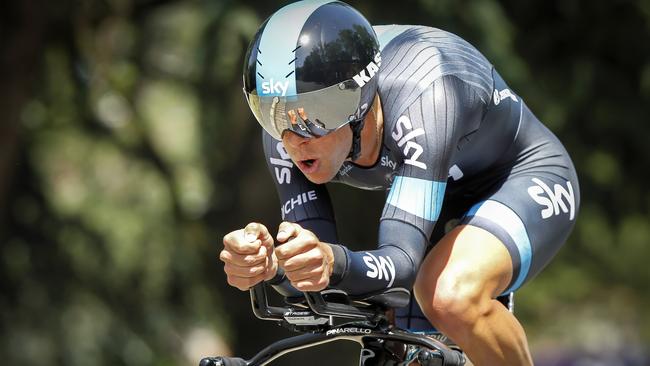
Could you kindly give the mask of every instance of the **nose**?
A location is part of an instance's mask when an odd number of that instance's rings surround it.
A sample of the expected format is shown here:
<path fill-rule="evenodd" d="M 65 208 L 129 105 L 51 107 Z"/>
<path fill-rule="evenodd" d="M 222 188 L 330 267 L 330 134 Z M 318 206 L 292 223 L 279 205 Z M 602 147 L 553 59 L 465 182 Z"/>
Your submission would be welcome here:
<path fill-rule="evenodd" d="M 310 140 L 297 134 L 290 131 L 286 131 L 282 136 L 283 140 L 283 144 L 286 146 L 287 144 L 293 147 L 297 148 L 306 143 Z"/>

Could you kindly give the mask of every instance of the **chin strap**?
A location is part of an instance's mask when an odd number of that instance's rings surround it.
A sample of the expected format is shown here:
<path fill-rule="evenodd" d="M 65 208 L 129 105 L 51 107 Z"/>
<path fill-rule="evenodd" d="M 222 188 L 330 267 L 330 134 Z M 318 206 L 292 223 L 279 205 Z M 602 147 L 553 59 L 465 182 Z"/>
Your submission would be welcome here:
<path fill-rule="evenodd" d="M 361 153 L 361 132 L 363 128 L 365 118 L 355 121 L 349 123 L 353 133 L 352 140 L 352 145 L 348 157 L 353 161 L 357 160 Z"/>

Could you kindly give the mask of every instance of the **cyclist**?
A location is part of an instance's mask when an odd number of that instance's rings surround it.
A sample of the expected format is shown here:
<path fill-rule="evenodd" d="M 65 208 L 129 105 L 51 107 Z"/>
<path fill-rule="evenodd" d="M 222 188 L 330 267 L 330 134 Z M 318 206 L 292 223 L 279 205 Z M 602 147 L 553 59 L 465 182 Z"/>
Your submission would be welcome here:
<path fill-rule="evenodd" d="M 415 293 L 408 307 L 396 310 L 396 325 L 416 331 L 426 331 L 436 327 L 458 344 L 476 365 L 532 365 L 524 329 L 513 315 L 495 299 L 516 290 L 542 270 L 562 246 L 574 225 L 579 206 L 579 188 L 575 168 L 560 141 L 538 120 L 480 52 L 462 38 L 434 27 L 393 25 L 372 27 L 358 11 L 339 1 L 316 0 L 293 3 L 280 9 L 264 22 L 251 43 L 244 64 L 244 92 L 253 113 L 263 128 L 264 151 L 280 197 L 283 221 L 275 238 L 262 223 L 252 223 L 225 236 L 221 255 L 230 284 L 243 290 L 265 280 L 287 295 L 294 291 L 319 291 L 331 286 L 357 296 L 387 291 L 411 291 Z M 380 222 L 377 249 L 355 252 L 338 243 L 333 213 L 325 182 L 338 182 L 364 189 L 385 190 L 387 194 Z"/>

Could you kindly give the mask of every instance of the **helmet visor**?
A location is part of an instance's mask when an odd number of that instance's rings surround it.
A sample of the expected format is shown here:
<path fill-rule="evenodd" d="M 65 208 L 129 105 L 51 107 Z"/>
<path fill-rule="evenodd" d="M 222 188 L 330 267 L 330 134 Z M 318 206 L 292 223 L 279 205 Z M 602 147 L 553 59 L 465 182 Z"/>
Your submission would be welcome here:
<path fill-rule="evenodd" d="M 361 97 L 361 88 L 352 80 L 348 80 L 320 90 L 289 96 L 259 96 L 255 90 L 251 93 L 244 91 L 250 108 L 258 121 L 267 132 L 277 140 L 281 140 L 284 132 L 289 130 L 307 138 L 323 136 L 356 119 L 359 114 L 358 108 Z"/>

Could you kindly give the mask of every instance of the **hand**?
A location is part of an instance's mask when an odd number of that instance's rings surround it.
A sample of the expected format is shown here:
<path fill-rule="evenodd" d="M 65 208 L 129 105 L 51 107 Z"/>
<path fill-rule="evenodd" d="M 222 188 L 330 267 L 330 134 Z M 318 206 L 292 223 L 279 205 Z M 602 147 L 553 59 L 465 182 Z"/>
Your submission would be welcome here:
<path fill-rule="evenodd" d="M 285 271 L 287 277 L 295 288 L 301 291 L 320 291 L 328 287 L 334 263 L 334 257 L 332 249 L 328 244 L 320 242 L 318 238 L 310 231 L 294 223 L 282 222 L 277 237 L 278 243 L 285 243 L 276 247 L 275 252 L 280 265 Z"/>
<path fill-rule="evenodd" d="M 225 263 L 224 270 L 227 275 L 228 283 L 233 286 L 243 291 L 247 290 L 262 281 L 272 279 L 275 275 L 277 271 L 278 261 L 274 253 L 273 239 L 264 225 L 257 223 L 250 223 L 243 229 L 237 230 L 225 235 L 223 239 L 224 247 L 220 254 L 220 259 Z"/>

